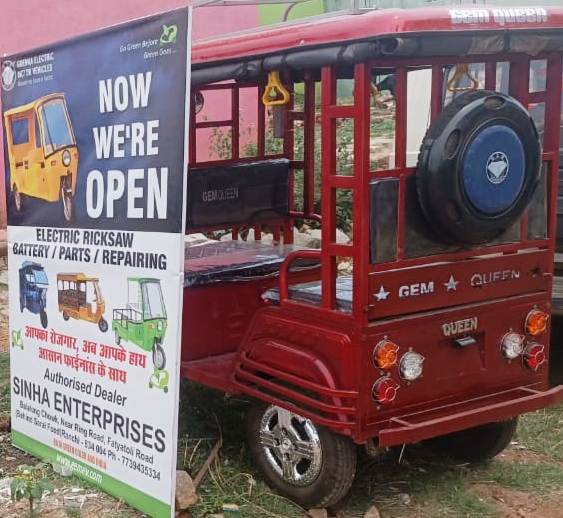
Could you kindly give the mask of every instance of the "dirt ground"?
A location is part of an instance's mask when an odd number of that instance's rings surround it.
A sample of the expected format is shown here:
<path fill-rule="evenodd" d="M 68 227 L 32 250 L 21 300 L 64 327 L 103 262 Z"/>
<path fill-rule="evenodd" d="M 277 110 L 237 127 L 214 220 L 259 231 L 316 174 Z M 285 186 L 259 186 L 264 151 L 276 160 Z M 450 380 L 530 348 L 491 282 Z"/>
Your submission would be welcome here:
<path fill-rule="evenodd" d="M 360 454 L 358 473 L 350 495 L 334 516 L 341 518 L 362 518 L 369 509 L 375 507 L 382 518 L 499 517 L 514 518 L 563 518 L 563 405 L 521 417 L 517 435 L 508 449 L 491 462 L 478 466 L 456 465 L 435 457 L 422 446 L 407 447 L 404 452 L 390 451 L 376 460 Z M 198 488 L 199 501 L 189 512 L 192 517 L 222 516 L 259 517 L 306 517 L 308 513 L 276 494 L 266 487 L 253 467 L 243 440 L 243 415 L 248 402 L 188 384 L 182 387 L 178 452 L 178 468 L 187 470 L 194 477 L 220 437 L 223 444 L 219 457 L 212 463 L 207 476 Z M 10 497 L 10 481 L 21 465 L 34 465 L 39 461 L 12 447 L 5 426 L 9 412 L 9 356 L 6 279 L 0 259 L 0 517 L 29 516 L 26 502 L 11 502 Z M 102 493 L 74 477 L 55 472 L 51 466 L 44 466 L 44 475 L 54 484 L 54 492 L 44 498 L 36 515 L 49 518 L 80 517 L 124 518 L 144 516 L 122 502 Z M 235 504 L 234 510 L 224 511 L 224 504 Z M 561 341 L 557 336 L 553 344 L 556 348 Z"/>

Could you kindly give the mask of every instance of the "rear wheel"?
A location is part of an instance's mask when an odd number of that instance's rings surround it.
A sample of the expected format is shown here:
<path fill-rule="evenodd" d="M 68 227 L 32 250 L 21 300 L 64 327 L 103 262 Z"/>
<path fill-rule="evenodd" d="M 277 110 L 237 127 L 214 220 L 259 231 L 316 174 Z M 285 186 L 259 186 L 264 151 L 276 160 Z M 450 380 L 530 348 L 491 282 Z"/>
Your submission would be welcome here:
<path fill-rule="evenodd" d="M 40 315 L 40 320 L 42 327 L 46 329 L 48 325 L 48 319 L 45 310 L 41 310 Z"/>
<path fill-rule="evenodd" d="M 152 353 L 154 366 L 159 370 L 164 370 L 166 363 L 166 358 L 165 353 L 163 348 L 159 342 L 155 342 Z"/>
<path fill-rule="evenodd" d="M 322 427 L 318 427 L 309 420 L 279 407 L 257 402 L 247 413 L 247 437 L 249 448 L 257 466 L 270 486 L 305 508 L 334 506 L 346 496 L 355 476 L 357 449 L 350 439 L 333 433 Z"/>
<path fill-rule="evenodd" d="M 121 342 L 121 338 L 117 330 L 115 332 L 115 339 L 116 345 L 118 345 L 119 346 Z"/>
<path fill-rule="evenodd" d="M 510 443 L 517 428 L 518 418 L 514 418 L 506 421 L 495 422 L 464 430 L 429 440 L 428 444 L 436 451 L 458 461 L 469 462 L 482 462 L 491 459 L 503 451 Z"/>
<path fill-rule="evenodd" d="M 102 317 L 98 322 L 98 324 L 100 331 L 105 333 L 108 329 L 108 324 L 106 320 Z"/>

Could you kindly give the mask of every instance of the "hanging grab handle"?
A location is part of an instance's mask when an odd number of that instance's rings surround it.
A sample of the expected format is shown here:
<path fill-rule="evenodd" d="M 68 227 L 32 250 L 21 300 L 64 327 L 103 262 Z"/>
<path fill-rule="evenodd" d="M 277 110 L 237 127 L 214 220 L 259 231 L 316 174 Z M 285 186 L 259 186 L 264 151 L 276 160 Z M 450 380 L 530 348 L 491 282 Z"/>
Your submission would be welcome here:
<path fill-rule="evenodd" d="M 447 85 L 449 92 L 462 92 L 476 90 L 479 88 L 479 83 L 477 79 L 472 76 L 468 64 L 460 64 L 456 66 L 454 74 L 452 78 L 448 81 Z M 471 82 L 471 86 L 463 87 L 455 87 L 456 83 L 464 76 L 468 78 Z"/>
<path fill-rule="evenodd" d="M 268 83 L 262 96 L 262 101 L 265 106 L 280 106 L 289 103 L 290 99 L 290 94 L 281 82 L 279 75 L 279 71 L 270 71 L 268 75 Z"/>

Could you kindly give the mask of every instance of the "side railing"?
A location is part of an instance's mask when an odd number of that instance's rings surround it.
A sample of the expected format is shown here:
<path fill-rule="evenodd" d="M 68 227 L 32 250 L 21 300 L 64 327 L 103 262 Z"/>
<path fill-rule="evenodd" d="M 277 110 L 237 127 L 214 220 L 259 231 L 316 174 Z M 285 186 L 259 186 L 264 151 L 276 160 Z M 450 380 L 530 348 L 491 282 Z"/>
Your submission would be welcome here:
<path fill-rule="evenodd" d="M 279 281 L 280 305 L 284 304 L 290 300 L 289 295 L 289 278 L 290 268 L 293 262 L 294 262 L 298 259 L 316 259 L 321 260 L 321 250 L 297 250 L 297 251 L 290 253 L 286 258 L 282 264 L 279 271 Z"/>
<path fill-rule="evenodd" d="M 118 321 L 121 325 L 125 325 L 129 322 L 138 322 L 142 321 L 142 313 L 138 310 L 131 308 L 123 308 L 119 309 L 113 309 L 113 320 Z"/>

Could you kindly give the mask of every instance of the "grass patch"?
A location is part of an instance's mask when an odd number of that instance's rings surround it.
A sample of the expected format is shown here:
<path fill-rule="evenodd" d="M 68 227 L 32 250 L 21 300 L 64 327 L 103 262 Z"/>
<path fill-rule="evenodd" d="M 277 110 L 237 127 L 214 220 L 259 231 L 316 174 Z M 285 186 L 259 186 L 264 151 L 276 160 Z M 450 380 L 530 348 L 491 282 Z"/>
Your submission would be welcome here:
<path fill-rule="evenodd" d="M 551 459 L 559 461 L 563 461 L 563 405 L 556 406 L 543 409 L 534 413 L 523 415 L 520 419 L 517 435 L 517 440 L 528 449 L 541 454 L 547 455 Z"/>
<path fill-rule="evenodd" d="M 486 517 L 494 515 L 494 508 L 479 498 L 471 489 L 472 471 L 465 467 L 446 464 L 432 461 L 424 450 L 418 446 L 414 446 L 405 454 L 405 458 L 400 465 L 395 451 L 377 461 L 360 460 L 358 475 L 351 494 L 343 513 L 347 517 L 361 517 L 370 506 L 374 504 L 388 516 L 392 517 L 417 516 L 449 517 L 475 516 Z M 419 509 L 421 513 L 413 513 L 413 509 Z M 405 497 L 411 500 L 405 503 Z"/>
<path fill-rule="evenodd" d="M 10 388 L 9 384 L 10 380 L 9 371 L 9 353 L 5 352 L 6 353 L 0 353 L 0 418 L 7 417 L 10 413 Z"/>
<path fill-rule="evenodd" d="M 194 478 L 218 440 L 222 440 L 221 454 L 211 466 L 205 478 L 198 489 L 199 501 L 190 511 L 191 516 L 197 518 L 220 512 L 224 504 L 238 504 L 241 516 L 252 518 L 265 517 L 303 517 L 303 510 L 291 502 L 273 492 L 263 483 L 252 465 L 245 445 L 244 418 L 248 402 L 239 398 L 230 398 L 217 391 L 210 390 L 185 381 L 182 386 L 179 422 L 178 469 L 186 469 Z"/>
<path fill-rule="evenodd" d="M 543 463 L 534 463 L 514 462 L 508 463 L 500 461 L 492 461 L 481 474 L 489 481 L 504 487 L 531 492 L 535 494 L 546 495 L 561 488 L 561 484 L 563 480 L 563 467 L 557 464 Z"/>

